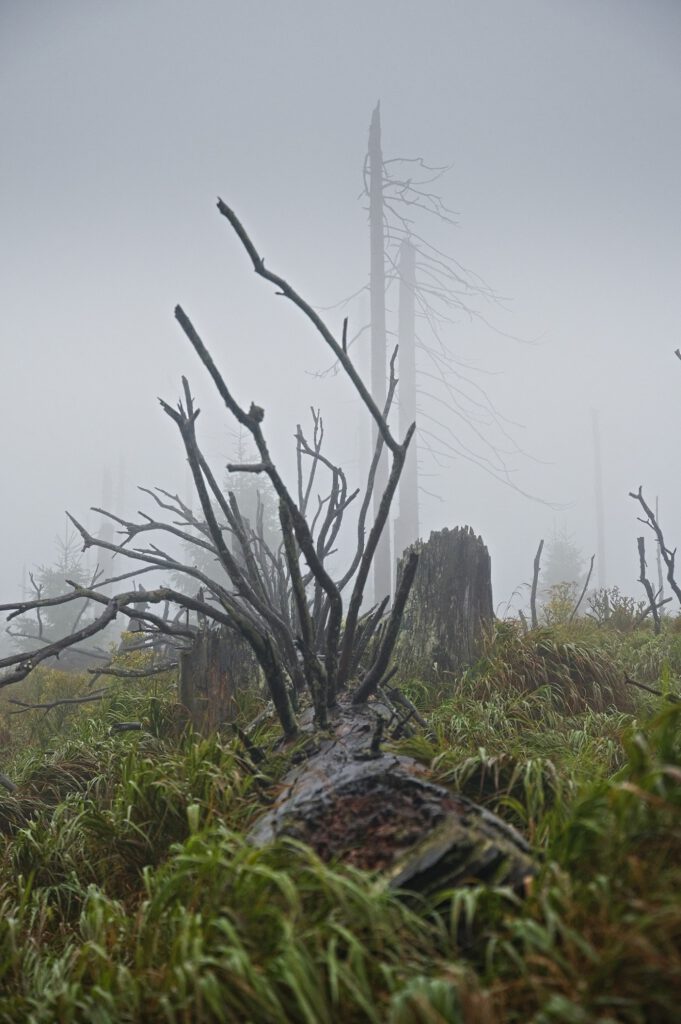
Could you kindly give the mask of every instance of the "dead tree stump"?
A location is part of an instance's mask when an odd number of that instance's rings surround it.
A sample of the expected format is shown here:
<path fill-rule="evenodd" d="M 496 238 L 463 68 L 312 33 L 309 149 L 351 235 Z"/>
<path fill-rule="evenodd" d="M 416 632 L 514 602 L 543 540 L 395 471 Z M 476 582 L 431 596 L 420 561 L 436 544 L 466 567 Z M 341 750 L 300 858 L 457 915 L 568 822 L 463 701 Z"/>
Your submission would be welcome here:
<path fill-rule="evenodd" d="M 481 538 L 467 527 L 432 532 L 429 541 L 415 544 L 420 553 L 418 568 L 402 620 L 401 634 L 395 656 L 400 679 L 417 677 L 428 682 L 442 681 L 472 664 L 478 656 L 483 629 L 493 618 L 490 556 Z"/>
<path fill-rule="evenodd" d="M 179 702 L 186 708 L 189 721 L 195 730 L 204 735 L 214 732 L 225 722 L 232 721 L 236 713 L 235 693 L 253 684 L 257 676 L 257 668 L 250 648 L 235 634 L 224 635 L 221 630 L 208 630 L 200 633 L 192 647 L 179 655 Z"/>

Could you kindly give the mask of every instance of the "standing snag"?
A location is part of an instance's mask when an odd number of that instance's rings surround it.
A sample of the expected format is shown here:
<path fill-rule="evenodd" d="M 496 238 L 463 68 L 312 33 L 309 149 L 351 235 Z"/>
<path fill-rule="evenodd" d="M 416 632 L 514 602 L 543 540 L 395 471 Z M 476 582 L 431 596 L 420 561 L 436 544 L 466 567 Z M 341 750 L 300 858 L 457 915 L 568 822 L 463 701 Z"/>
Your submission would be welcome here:
<path fill-rule="evenodd" d="M 483 630 L 493 619 L 490 555 L 482 540 L 468 527 L 432 533 L 427 543 L 420 542 L 410 550 L 419 554 L 418 566 L 402 621 L 402 630 L 397 649 L 400 677 L 439 681 L 458 673 L 476 659 Z M 401 570 L 404 576 L 409 568 L 409 553 L 402 563 Z"/>

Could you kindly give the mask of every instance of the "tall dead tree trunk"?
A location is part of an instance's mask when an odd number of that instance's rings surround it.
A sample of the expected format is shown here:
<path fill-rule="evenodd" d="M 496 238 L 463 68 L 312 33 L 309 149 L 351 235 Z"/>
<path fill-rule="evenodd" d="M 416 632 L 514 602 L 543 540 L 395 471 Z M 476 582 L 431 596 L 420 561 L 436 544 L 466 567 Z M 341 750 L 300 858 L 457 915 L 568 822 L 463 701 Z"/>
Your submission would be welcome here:
<path fill-rule="evenodd" d="M 98 554 L 98 564 L 102 574 L 106 579 L 113 574 L 113 556 L 110 550 L 103 548 Z M 110 507 L 112 496 L 111 477 L 108 468 L 104 467 L 102 478 L 102 507 L 106 508 Z M 112 544 L 114 537 L 113 522 L 103 519 L 98 534 L 98 539 L 107 544 Z M 111 589 L 106 587 L 101 588 L 104 593 L 109 593 Z"/>
<path fill-rule="evenodd" d="M 594 459 L 594 479 L 597 522 L 597 551 L 598 581 L 599 587 L 604 588 L 607 584 L 606 554 L 605 523 L 601 443 L 600 426 L 598 412 L 594 409 L 592 413 L 592 424 Z"/>
<path fill-rule="evenodd" d="M 415 331 L 415 251 L 410 239 L 405 237 L 400 248 L 399 275 L 399 324 L 398 329 L 399 391 L 399 432 L 404 433 L 404 426 L 416 421 L 417 405 Z M 415 437 L 408 453 L 400 481 L 399 494 L 399 515 L 395 525 L 395 554 L 398 559 L 408 547 L 419 539 L 418 474 L 417 446 Z"/>
<path fill-rule="evenodd" d="M 662 559 L 659 540 L 656 544 L 656 561 L 658 580 L 658 596 L 663 602 L 665 597 L 664 584 L 664 578 L 662 566 Z M 655 504 L 655 518 L 658 523 L 660 522 L 659 511 L 659 499 L 656 495 Z"/>
<path fill-rule="evenodd" d="M 483 629 L 493 618 L 490 556 L 482 540 L 468 527 L 432 532 L 428 542 L 415 545 L 420 554 L 418 568 L 404 614 L 396 655 L 400 678 L 418 678 L 429 682 L 442 681 L 458 673 L 477 659 Z"/>
<path fill-rule="evenodd" d="M 385 296 L 386 292 L 383 189 L 384 168 L 381 141 L 380 101 L 373 112 L 370 126 L 368 155 L 369 187 L 370 247 L 371 359 L 371 394 L 379 409 L 384 408 L 387 392 L 386 377 L 387 355 Z M 373 565 L 374 599 L 380 601 L 391 592 L 391 561 L 389 524 L 386 524 L 377 547 Z M 374 516 L 378 515 L 380 501 L 388 480 L 388 458 L 385 449 L 377 467 L 374 491 Z M 377 424 L 372 423 L 372 450 L 374 450 L 378 436 Z"/>

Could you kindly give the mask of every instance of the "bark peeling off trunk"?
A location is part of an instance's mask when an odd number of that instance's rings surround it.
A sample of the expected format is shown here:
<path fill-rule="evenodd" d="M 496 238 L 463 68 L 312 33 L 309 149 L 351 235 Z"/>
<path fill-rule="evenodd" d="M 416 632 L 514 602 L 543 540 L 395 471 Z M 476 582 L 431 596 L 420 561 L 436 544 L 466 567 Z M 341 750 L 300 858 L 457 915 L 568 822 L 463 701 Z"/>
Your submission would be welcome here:
<path fill-rule="evenodd" d="M 340 708 L 333 724 L 333 736 L 323 738 L 312 755 L 289 773 L 277 803 L 254 826 L 249 839 L 258 846 L 287 835 L 306 843 L 325 861 L 337 860 L 357 867 L 385 872 L 392 886 L 425 893 L 456 885 L 482 881 L 519 887 L 535 871 L 527 844 L 516 830 L 471 801 L 429 781 L 425 769 L 409 757 L 372 750 L 378 721 L 388 719 L 391 709 L 377 702 L 368 705 Z"/>

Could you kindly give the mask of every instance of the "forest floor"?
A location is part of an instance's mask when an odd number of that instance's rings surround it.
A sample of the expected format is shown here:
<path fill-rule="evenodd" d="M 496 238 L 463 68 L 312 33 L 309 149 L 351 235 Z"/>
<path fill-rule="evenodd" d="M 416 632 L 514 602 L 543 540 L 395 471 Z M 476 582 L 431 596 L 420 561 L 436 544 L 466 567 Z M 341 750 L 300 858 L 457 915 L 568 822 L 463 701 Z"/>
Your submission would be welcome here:
<path fill-rule="evenodd" d="M 254 739 L 268 756 L 256 766 L 230 730 L 208 739 L 178 732 L 172 675 L 126 685 L 120 680 L 104 703 L 14 714 L 16 707 L 0 703 L 1 770 L 18 784 L 16 794 L 0 793 L 0 1023 L 186 1022 L 455 1024 L 626 1022 L 632 1024 L 678 1021 L 681 1002 L 681 703 L 643 693 L 625 682 L 628 677 L 672 695 L 681 691 L 681 632 L 679 620 L 668 620 L 660 637 L 644 626 L 618 629 L 581 620 L 524 633 L 516 622 L 497 623 L 480 661 L 460 678 L 443 679 L 438 688 L 411 681 L 403 687 L 428 719 L 428 729 L 394 745 L 428 766 L 434 778 L 489 808 L 525 834 L 539 870 L 522 894 L 500 887 L 474 885 L 419 900 L 391 890 L 380 874 L 321 862 L 308 848 L 288 841 L 257 850 L 243 840 L 297 752 L 277 747 L 275 726 L 264 722 Z M 10 695 L 40 702 L 83 692 L 84 677 L 40 668 Z M 246 724 L 263 704 L 259 695 L 244 695 L 241 719 Z M 109 734 L 113 722 L 141 720 L 144 731 Z"/>

